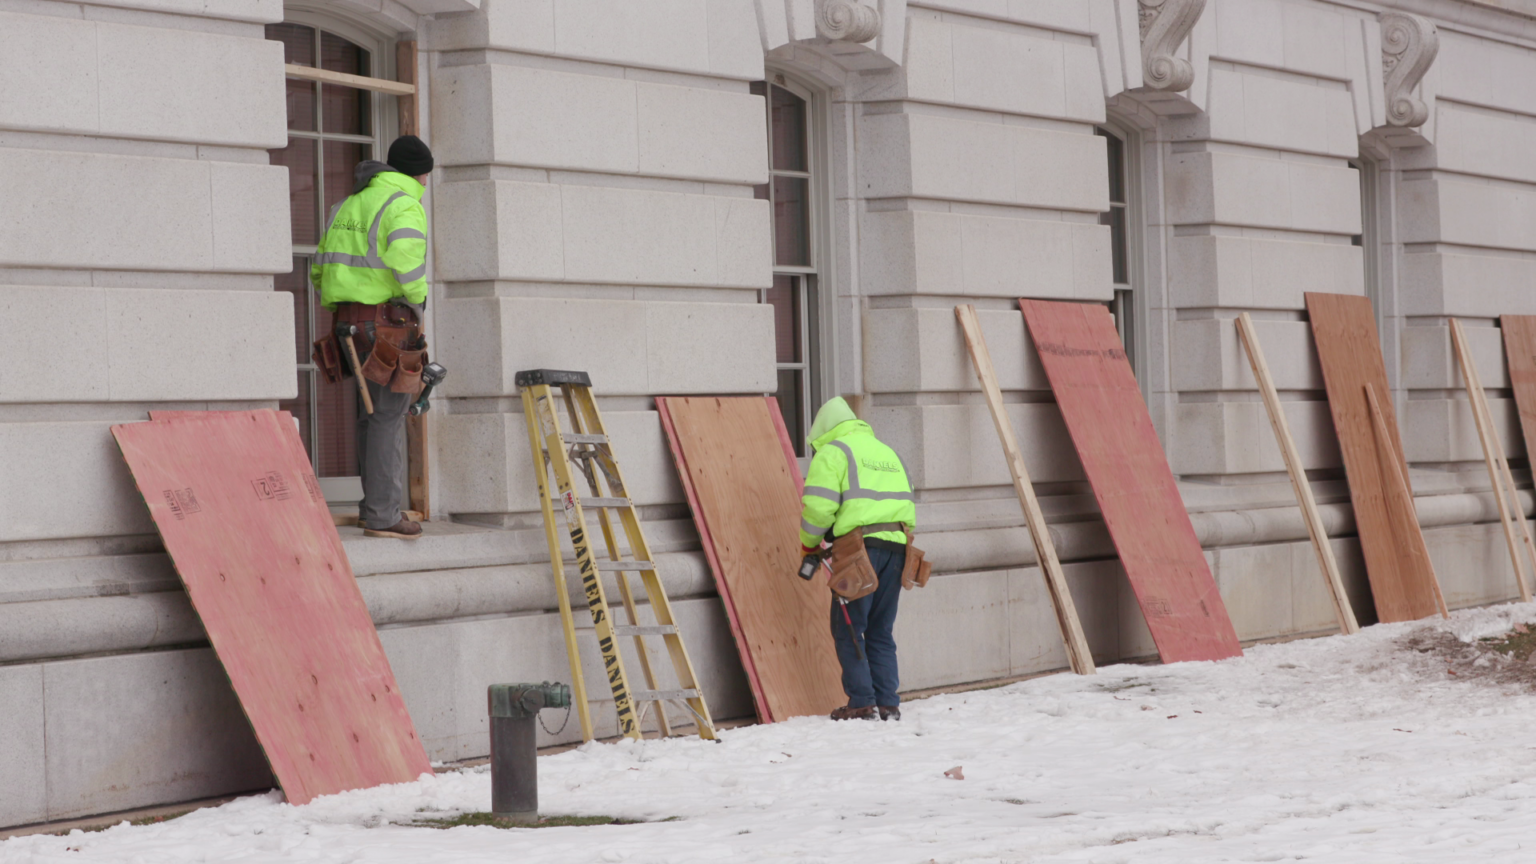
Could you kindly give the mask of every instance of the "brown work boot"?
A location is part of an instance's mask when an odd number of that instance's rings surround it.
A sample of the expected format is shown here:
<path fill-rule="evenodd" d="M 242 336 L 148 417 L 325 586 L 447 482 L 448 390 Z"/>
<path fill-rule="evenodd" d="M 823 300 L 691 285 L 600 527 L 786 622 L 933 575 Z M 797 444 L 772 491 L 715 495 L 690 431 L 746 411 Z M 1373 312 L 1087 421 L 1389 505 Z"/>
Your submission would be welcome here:
<path fill-rule="evenodd" d="M 370 529 L 365 527 L 364 532 L 365 536 L 376 537 L 383 537 L 412 540 L 417 539 L 422 535 L 422 529 L 419 523 L 401 517 L 393 526 L 383 529 Z"/>
<path fill-rule="evenodd" d="M 845 706 L 835 709 L 830 716 L 832 720 L 875 720 L 877 716 L 876 706 L 855 707 Z"/>
<path fill-rule="evenodd" d="M 900 721 L 901 717 L 901 713 L 898 706 L 878 706 L 878 711 L 880 720 L 885 721 Z"/>

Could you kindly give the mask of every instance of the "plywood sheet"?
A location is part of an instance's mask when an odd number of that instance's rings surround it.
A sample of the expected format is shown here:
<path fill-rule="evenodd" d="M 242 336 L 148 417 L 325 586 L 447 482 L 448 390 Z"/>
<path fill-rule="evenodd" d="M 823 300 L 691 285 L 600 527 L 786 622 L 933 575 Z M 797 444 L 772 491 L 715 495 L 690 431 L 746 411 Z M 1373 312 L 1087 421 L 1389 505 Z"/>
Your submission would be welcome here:
<path fill-rule="evenodd" d="M 1358 532 L 1379 621 L 1392 622 L 1419 619 L 1440 611 L 1438 586 L 1412 503 L 1411 489 L 1371 304 L 1365 296 L 1308 292 L 1305 298 L 1327 391 L 1330 409 L 1345 465 Z M 1374 418 L 1366 387 L 1373 388 L 1380 418 Z"/>
<path fill-rule="evenodd" d="M 1071 437 L 1163 662 L 1213 660 L 1242 655 L 1241 647 L 1192 526 L 1108 310 L 1099 304 L 1020 300 L 1021 307 Z"/>
<path fill-rule="evenodd" d="M 319 795 L 410 780 L 432 769 L 411 721 L 316 480 L 289 418 L 277 411 L 194 412 L 171 419 L 111 427 L 169 554 L 289 802 L 302 805 Z"/>
<path fill-rule="evenodd" d="M 1503 341 L 1510 379 L 1519 415 L 1527 454 L 1533 465 L 1536 465 L 1536 315 L 1503 315 L 1500 319 Z"/>
<path fill-rule="evenodd" d="M 800 479 L 775 401 L 760 397 L 658 397 L 658 403 L 699 530 L 749 678 L 760 718 L 765 722 L 827 713 L 846 702 L 829 625 L 831 597 L 824 573 L 808 584 L 796 576 L 801 554 L 798 533 L 801 512 Z"/>

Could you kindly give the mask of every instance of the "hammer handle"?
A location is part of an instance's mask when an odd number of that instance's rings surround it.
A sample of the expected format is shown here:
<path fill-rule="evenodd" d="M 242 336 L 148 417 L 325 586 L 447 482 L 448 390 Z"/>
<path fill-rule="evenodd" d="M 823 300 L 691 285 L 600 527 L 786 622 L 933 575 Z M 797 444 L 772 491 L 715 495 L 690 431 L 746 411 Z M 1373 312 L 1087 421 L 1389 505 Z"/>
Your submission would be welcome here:
<path fill-rule="evenodd" d="M 355 347 L 353 336 L 348 335 L 343 337 L 344 342 L 357 382 L 366 413 L 370 415 L 374 412 L 372 401 L 364 378 L 361 373 L 361 365 Z"/>

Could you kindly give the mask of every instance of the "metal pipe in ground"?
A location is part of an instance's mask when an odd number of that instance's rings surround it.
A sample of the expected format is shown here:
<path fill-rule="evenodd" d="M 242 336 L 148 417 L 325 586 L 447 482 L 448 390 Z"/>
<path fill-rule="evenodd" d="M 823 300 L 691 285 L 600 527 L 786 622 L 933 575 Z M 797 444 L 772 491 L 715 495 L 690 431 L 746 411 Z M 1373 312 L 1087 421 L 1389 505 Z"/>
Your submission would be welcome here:
<path fill-rule="evenodd" d="M 517 824 L 532 824 L 538 821 L 536 734 L 535 722 L 539 711 L 545 708 L 570 707 L 571 690 L 566 684 L 543 682 L 539 684 L 499 684 L 488 687 L 492 791 L 492 815 Z"/>

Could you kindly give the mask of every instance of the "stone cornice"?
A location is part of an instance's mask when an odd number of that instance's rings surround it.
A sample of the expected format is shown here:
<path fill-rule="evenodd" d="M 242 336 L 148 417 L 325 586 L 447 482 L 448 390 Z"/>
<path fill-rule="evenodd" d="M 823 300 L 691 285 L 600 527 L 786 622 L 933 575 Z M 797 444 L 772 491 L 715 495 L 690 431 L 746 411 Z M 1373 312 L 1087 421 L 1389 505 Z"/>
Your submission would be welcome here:
<path fill-rule="evenodd" d="M 1187 90 L 1194 81 L 1195 70 L 1190 62 L 1175 53 L 1187 37 L 1205 8 L 1206 0 L 1138 0 L 1143 64 L 1143 75 L 1146 86 L 1151 89 L 1172 92 Z"/>

